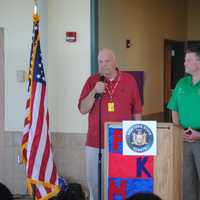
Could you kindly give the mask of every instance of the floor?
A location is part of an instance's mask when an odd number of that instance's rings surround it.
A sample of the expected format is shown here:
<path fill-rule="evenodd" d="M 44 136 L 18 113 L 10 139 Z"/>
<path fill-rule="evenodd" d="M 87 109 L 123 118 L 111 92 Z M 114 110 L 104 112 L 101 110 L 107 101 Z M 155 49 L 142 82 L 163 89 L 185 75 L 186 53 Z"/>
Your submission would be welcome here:
<path fill-rule="evenodd" d="M 28 195 L 14 195 L 14 199 L 17 200 L 33 200 L 33 198 L 32 198 Z"/>

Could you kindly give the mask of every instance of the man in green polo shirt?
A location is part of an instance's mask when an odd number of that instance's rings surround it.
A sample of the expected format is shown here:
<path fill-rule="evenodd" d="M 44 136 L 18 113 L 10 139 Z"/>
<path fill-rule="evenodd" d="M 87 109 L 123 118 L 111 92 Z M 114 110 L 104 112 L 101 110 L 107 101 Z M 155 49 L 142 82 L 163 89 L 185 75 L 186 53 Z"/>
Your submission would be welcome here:
<path fill-rule="evenodd" d="M 185 130 L 183 135 L 184 143 L 184 152 L 183 175 L 183 200 L 198 200 L 199 198 L 198 189 L 199 191 L 200 169 L 200 44 L 187 50 L 184 63 L 185 67 L 185 71 L 188 75 L 179 80 L 174 90 L 167 107 L 172 111 L 172 117 L 173 123 L 181 126 Z"/>

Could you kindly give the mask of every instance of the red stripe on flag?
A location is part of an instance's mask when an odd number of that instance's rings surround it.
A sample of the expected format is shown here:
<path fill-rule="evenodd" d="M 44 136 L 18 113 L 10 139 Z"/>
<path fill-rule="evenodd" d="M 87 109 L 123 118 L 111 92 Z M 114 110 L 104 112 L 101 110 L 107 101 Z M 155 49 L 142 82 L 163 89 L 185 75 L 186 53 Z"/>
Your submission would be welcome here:
<path fill-rule="evenodd" d="M 40 105 L 39 103 L 38 118 L 36 128 L 33 141 L 32 143 L 30 155 L 29 162 L 28 173 L 28 177 L 30 177 L 32 176 L 34 164 L 36 156 L 38 149 L 39 144 L 40 142 L 41 136 L 44 117 L 44 104 L 45 90 L 45 86 L 42 86 L 41 94 Z"/>
<path fill-rule="evenodd" d="M 55 163 L 53 161 L 53 170 L 51 175 L 50 182 L 55 183 L 56 181 L 57 175 L 57 171 Z"/>
<path fill-rule="evenodd" d="M 30 99 L 28 99 L 26 103 L 26 109 L 28 109 L 30 105 Z"/>
<path fill-rule="evenodd" d="M 43 196 L 40 194 L 40 192 L 36 187 L 35 191 L 35 195 L 37 199 L 39 199 Z"/>
<path fill-rule="evenodd" d="M 39 180 L 44 181 L 46 168 L 48 163 L 50 152 L 50 144 L 49 137 L 47 137 L 46 145 L 45 146 L 45 150 L 43 155 L 40 169 Z"/>
<path fill-rule="evenodd" d="M 28 123 L 29 125 L 30 120 L 29 122 L 29 117 L 27 116 L 24 121 L 24 125 L 25 127 Z"/>
<path fill-rule="evenodd" d="M 24 159 L 27 161 L 27 150 L 25 149 L 24 148 L 22 154 Z"/>
<path fill-rule="evenodd" d="M 31 96 L 32 95 L 31 97 L 30 104 L 29 108 L 30 106 L 30 118 L 31 116 L 30 121 L 31 119 L 30 124 L 31 127 L 32 119 L 33 105 L 34 103 L 36 90 L 37 84 L 35 81 L 33 81 L 32 90 Z"/>
<path fill-rule="evenodd" d="M 47 111 L 46 121 L 47 123 L 47 130 L 49 130 L 49 112 Z"/>
<path fill-rule="evenodd" d="M 45 188 L 47 193 L 49 193 L 53 190 L 49 188 Z"/>
<path fill-rule="evenodd" d="M 22 140 L 22 144 L 25 144 L 27 142 L 28 138 L 28 133 L 26 133 L 25 135 L 24 133 Z"/>

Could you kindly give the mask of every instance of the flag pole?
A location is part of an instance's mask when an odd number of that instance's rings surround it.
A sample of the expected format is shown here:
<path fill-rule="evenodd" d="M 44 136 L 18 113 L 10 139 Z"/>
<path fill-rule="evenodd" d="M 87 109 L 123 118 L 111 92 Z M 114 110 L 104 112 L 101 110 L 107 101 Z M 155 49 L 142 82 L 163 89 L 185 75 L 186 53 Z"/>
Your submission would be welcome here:
<path fill-rule="evenodd" d="M 36 200 L 35 195 L 36 197 L 36 187 L 34 183 L 32 186 L 32 192 L 33 200 Z"/>
<path fill-rule="evenodd" d="M 37 0 L 34 0 L 34 10 L 33 15 L 36 16 L 38 15 L 38 7 Z M 32 186 L 32 194 L 33 200 L 36 200 L 36 197 L 35 199 L 36 195 L 36 186 L 34 183 Z"/>
<path fill-rule="evenodd" d="M 37 15 L 38 13 L 38 7 L 37 0 L 34 0 L 34 15 Z"/>

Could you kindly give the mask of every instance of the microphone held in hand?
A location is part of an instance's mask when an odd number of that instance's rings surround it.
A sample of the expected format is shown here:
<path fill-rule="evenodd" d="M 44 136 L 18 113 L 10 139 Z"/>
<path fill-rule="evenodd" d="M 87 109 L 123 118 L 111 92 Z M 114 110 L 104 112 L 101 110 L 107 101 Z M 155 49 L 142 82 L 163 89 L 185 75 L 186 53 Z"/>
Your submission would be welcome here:
<path fill-rule="evenodd" d="M 95 95 L 95 99 L 101 99 L 103 95 L 103 93 L 96 93 Z M 99 80 L 100 82 L 104 82 L 105 78 L 103 75 L 101 76 L 100 76 Z"/>

